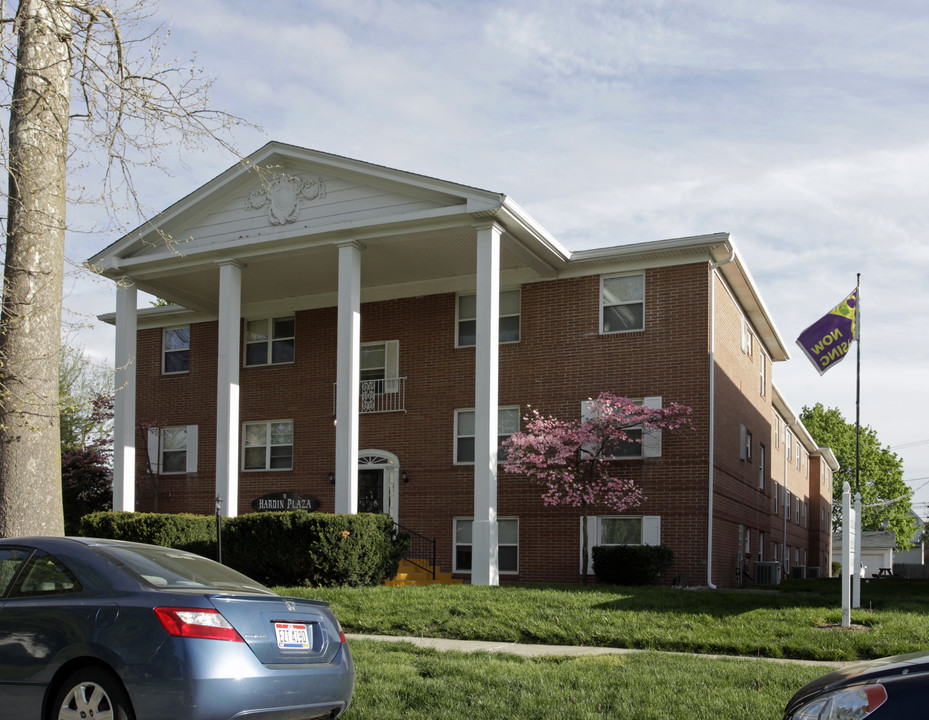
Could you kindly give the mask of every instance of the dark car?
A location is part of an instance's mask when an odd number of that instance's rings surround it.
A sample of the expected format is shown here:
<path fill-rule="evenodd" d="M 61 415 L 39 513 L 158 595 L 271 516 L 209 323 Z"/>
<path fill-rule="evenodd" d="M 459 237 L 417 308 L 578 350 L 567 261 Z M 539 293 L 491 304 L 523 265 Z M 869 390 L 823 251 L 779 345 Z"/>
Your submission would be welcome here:
<path fill-rule="evenodd" d="M 852 664 L 818 678 L 800 689 L 787 705 L 783 720 L 884 720 L 924 716 L 929 698 L 929 652 L 918 652 Z"/>
<path fill-rule="evenodd" d="M 230 720 L 237 717 L 258 720 L 301 720 L 337 717 L 349 706 L 354 686 L 354 667 L 342 629 L 326 603 L 283 597 L 223 565 L 188 552 L 136 543 L 82 538 L 25 538 L 0 541 L 0 716 L 36 720 Z"/>

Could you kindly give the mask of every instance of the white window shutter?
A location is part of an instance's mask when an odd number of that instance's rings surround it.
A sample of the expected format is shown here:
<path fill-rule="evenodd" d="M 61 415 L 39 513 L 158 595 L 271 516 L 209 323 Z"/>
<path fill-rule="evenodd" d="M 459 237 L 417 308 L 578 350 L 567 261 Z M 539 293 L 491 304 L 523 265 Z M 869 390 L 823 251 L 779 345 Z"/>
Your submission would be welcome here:
<path fill-rule="evenodd" d="M 662 453 L 662 430 L 643 430 L 643 457 L 661 457 Z M 660 409 L 662 406 L 662 396 L 644 397 L 643 405 L 652 409 Z"/>
<path fill-rule="evenodd" d="M 588 575 L 593 575 L 593 557 L 592 553 L 593 547 L 599 543 L 598 528 L 598 517 L 594 516 L 587 516 L 588 540 L 588 566 L 587 571 Z M 583 529 L 584 517 L 580 518 L 579 535 L 579 572 L 583 572 Z"/>
<path fill-rule="evenodd" d="M 160 429 L 155 427 L 148 428 L 147 441 L 147 447 L 149 464 L 152 471 L 156 475 L 160 473 Z"/>
<path fill-rule="evenodd" d="M 198 425 L 188 425 L 186 429 L 187 444 L 186 451 L 186 473 L 197 473 L 198 449 Z"/>
<path fill-rule="evenodd" d="M 740 460 L 747 460 L 746 453 L 747 430 L 745 424 L 740 424 L 740 433 L 739 440 L 740 448 L 739 452 Z"/>
<path fill-rule="evenodd" d="M 399 389 L 399 384 L 397 378 L 399 378 L 399 340 L 385 341 L 385 392 L 390 393 L 397 393 Z"/>
<path fill-rule="evenodd" d="M 659 545 L 661 542 L 661 516 L 642 516 L 642 545 Z"/>

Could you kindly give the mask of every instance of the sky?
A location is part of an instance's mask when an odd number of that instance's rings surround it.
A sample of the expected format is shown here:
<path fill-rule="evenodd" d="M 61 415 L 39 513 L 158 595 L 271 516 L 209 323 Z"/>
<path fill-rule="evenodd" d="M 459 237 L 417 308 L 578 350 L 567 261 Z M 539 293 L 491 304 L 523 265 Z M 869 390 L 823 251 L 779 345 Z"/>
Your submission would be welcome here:
<path fill-rule="evenodd" d="M 856 418 L 856 363 L 853 355 L 821 377 L 794 342 L 801 331 L 843 300 L 861 279 L 861 422 L 903 459 L 904 479 L 916 490 L 914 510 L 929 515 L 929 382 L 926 378 L 929 337 L 912 325 L 929 278 L 929 4 L 922 0 L 571 0 L 162 0 L 151 19 L 169 57 L 191 58 L 214 80 L 213 105 L 252 123 L 234 130 L 232 140 L 244 156 L 272 139 L 507 194 L 571 251 L 719 232 L 730 232 L 792 357 L 774 366 L 773 380 L 795 412 L 815 403 L 840 410 L 850 423 Z M 233 165 L 235 157 L 208 146 L 199 152 L 164 154 L 170 175 L 142 171 L 135 176 L 136 191 L 154 214 Z M 76 272 L 66 282 L 68 318 L 79 325 L 74 341 L 94 358 L 112 363 L 113 330 L 92 318 L 115 309 L 115 286 Z M 77 265 L 119 237 L 119 232 L 70 233 L 67 254 Z M 85 207 L 74 222 L 92 224 Z"/>

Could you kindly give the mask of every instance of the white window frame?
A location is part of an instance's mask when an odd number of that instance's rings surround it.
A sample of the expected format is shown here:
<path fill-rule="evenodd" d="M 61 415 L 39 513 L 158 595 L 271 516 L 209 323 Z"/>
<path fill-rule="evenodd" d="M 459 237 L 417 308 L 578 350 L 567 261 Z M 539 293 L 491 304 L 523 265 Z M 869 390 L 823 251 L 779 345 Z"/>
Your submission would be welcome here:
<path fill-rule="evenodd" d="M 520 406 L 498 406 L 498 434 L 498 464 L 502 464 L 506 461 L 499 448 L 505 440 L 520 430 Z M 460 419 L 462 415 L 469 414 L 473 416 L 475 412 L 474 408 L 463 408 L 454 410 L 454 432 L 453 465 L 474 465 L 474 460 L 459 460 L 459 441 L 463 439 L 474 438 L 474 434 L 460 434 Z M 506 421 L 512 423 L 515 414 L 516 428 L 511 430 L 502 423 Z"/>
<path fill-rule="evenodd" d="M 740 424 L 740 459 L 749 463 L 752 463 L 752 450 L 753 440 L 751 431 L 747 429 L 744 424 Z"/>
<path fill-rule="evenodd" d="M 497 517 L 498 529 L 498 565 L 500 565 L 499 574 L 504 575 L 517 575 L 519 571 L 519 517 Z M 458 568 L 458 547 L 473 547 L 473 516 L 454 517 L 452 531 L 452 572 L 456 574 L 472 574 L 472 568 Z M 516 548 L 516 569 L 503 569 L 499 561 L 499 548 L 513 548 Z M 471 543 L 459 542 L 458 537 L 458 529 L 459 523 L 472 523 Z M 504 535 L 500 526 L 505 523 L 515 523 L 516 527 L 515 534 L 515 542 L 500 541 L 500 537 Z M 472 554 L 472 567 L 473 565 L 473 552 Z"/>
<path fill-rule="evenodd" d="M 791 520 L 792 518 L 791 508 L 793 496 L 792 492 L 788 490 L 785 496 L 785 520 Z"/>
<path fill-rule="evenodd" d="M 741 350 L 751 358 L 753 354 L 753 333 L 746 317 L 742 314 L 741 319 Z"/>
<path fill-rule="evenodd" d="M 784 433 L 784 437 L 786 457 L 787 461 L 791 460 L 792 454 L 792 436 L 790 432 L 785 429 Z"/>
<path fill-rule="evenodd" d="M 190 326 L 187 325 L 162 328 L 162 375 L 172 375 L 185 374 L 189 373 L 190 363 Z M 186 353 L 186 367 L 181 370 L 167 370 L 167 357 L 171 354 L 177 353 Z M 186 330 L 186 346 L 175 347 L 169 349 L 168 334 L 176 334 L 176 332 Z"/>
<path fill-rule="evenodd" d="M 644 429 L 640 426 L 631 426 L 625 430 L 641 432 L 641 442 L 634 443 L 640 450 L 639 454 L 632 454 L 616 456 L 604 456 L 602 460 L 613 461 L 637 460 L 644 458 L 662 457 L 662 430 Z M 662 405 L 662 396 L 650 396 L 642 399 L 640 403 L 652 409 L 660 409 Z M 593 415 L 591 408 L 591 400 L 581 401 L 581 421 L 592 419 Z"/>
<path fill-rule="evenodd" d="M 777 516 L 780 512 L 779 507 L 781 504 L 781 484 L 775 481 L 774 484 L 774 507 L 773 514 Z"/>
<path fill-rule="evenodd" d="M 594 574 L 593 567 L 593 546 L 616 545 L 602 542 L 603 526 L 607 521 L 615 520 L 636 519 L 641 520 L 641 534 L 639 543 L 627 543 L 631 545 L 661 545 L 661 516 L 611 514 L 613 515 L 587 516 L 588 542 L 588 575 Z M 580 521 L 579 549 L 580 571 L 583 572 L 583 543 L 584 517 Z"/>
<path fill-rule="evenodd" d="M 500 291 L 498 319 L 502 320 L 516 317 L 517 324 L 516 331 L 516 339 L 502 340 L 504 329 L 501 324 L 498 330 L 498 341 L 500 345 L 520 343 L 521 337 L 521 287 L 504 289 Z M 468 298 L 477 298 L 475 293 L 461 293 L 456 296 L 455 317 L 455 348 L 474 347 L 476 343 L 461 343 L 461 323 L 466 322 L 476 322 L 476 302 L 474 316 L 463 316 L 461 309 L 462 300 Z M 505 296 L 511 298 L 515 296 L 516 312 L 506 312 Z"/>
<path fill-rule="evenodd" d="M 646 280 L 645 273 L 626 273 L 621 274 L 601 276 L 599 294 L 599 326 L 601 335 L 610 335 L 645 331 L 645 324 L 646 306 L 645 302 L 646 294 Z M 634 300 L 626 300 L 610 303 L 606 302 L 605 283 L 615 278 L 641 277 L 641 298 Z M 604 309 L 623 306 L 632 306 L 641 305 L 641 327 L 632 327 L 615 330 L 606 330 Z"/>
<path fill-rule="evenodd" d="M 360 369 L 363 383 L 372 382 L 377 386 L 374 391 L 378 394 L 387 393 L 397 393 L 399 389 L 399 341 L 394 339 L 389 341 L 367 342 L 359 344 L 361 349 L 383 347 L 384 351 L 385 362 L 383 366 L 365 368 L 362 362 Z M 382 369 L 381 377 L 370 376 L 365 379 L 364 372 Z M 366 355 L 362 352 L 362 361 Z"/>
<path fill-rule="evenodd" d="M 148 429 L 147 440 L 147 447 L 148 461 L 152 471 L 156 475 L 178 475 L 196 473 L 198 456 L 198 425 L 173 425 L 162 427 L 152 427 Z M 185 453 L 184 470 L 164 471 L 164 452 L 181 453 L 180 448 L 167 448 L 166 434 L 170 435 L 183 430 L 185 441 L 185 447 L 183 451 Z"/>
<path fill-rule="evenodd" d="M 294 443 L 294 421 L 290 419 L 276 419 L 278 420 L 242 422 L 241 459 L 240 466 L 243 472 L 274 472 L 291 471 L 293 467 Z M 289 467 L 271 467 L 271 451 L 272 447 L 291 447 L 291 461 Z M 265 448 L 264 467 L 246 467 L 246 449 L 261 447 Z M 290 423 L 291 443 L 272 443 L 272 425 L 283 424 Z M 250 426 L 262 426 L 266 426 L 265 441 L 264 445 L 247 445 L 247 431 Z"/>
<path fill-rule="evenodd" d="M 296 356 L 296 319 L 294 315 L 279 315 L 281 316 L 248 318 L 244 321 L 242 348 L 243 352 L 242 361 L 243 367 L 265 367 L 271 365 L 279 365 L 294 364 Z M 273 357 L 274 343 L 279 342 L 293 341 L 293 359 L 274 362 Z M 265 340 L 249 341 L 249 324 L 263 321 L 268 322 L 268 333 Z M 262 344 L 266 345 L 266 362 L 260 363 L 248 363 L 248 351 L 250 347 Z M 294 323 L 294 335 L 287 335 L 275 336 L 275 322 L 288 320 Z"/>
<path fill-rule="evenodd" d="M 766 447 L 764 443 L 759 443 L 759 465 L 758 488 L 760 490 L 764 490 L 766 475 L 766 466 L 767 458 Z"/>

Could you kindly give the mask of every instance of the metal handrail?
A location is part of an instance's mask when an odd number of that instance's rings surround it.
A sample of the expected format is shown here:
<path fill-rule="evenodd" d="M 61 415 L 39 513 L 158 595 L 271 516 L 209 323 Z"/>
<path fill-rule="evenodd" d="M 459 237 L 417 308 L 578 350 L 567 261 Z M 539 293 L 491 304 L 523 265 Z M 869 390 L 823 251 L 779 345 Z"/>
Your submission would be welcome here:
<path fill-rule="evenodd" d="M 429 538 L 417 532 L 407 528 L 395 522 L 394 524 L 397 531 L 403 532 L 409 535 L 411 539 L 410 547 L 404 555 L 403 558 L 413 565 L 431 573 L 432 579 L 435 579 L 436 573 L 436 540 L 433 538 Z M 431 558 L 431 563 L 428 568 L 415 560 L 424 560 L 429 561 Z"/>
<path fill-rule="evenodd" d="M 371 380 L 361 380 L 359 386 L 359 414 L 366 414 L 400 412 L 406 412 L 405 403 L 406 377 L 397 377 Z M 336 414 L 337 390 L 337 384 L 333 382 L 333 413 Z"/>

